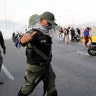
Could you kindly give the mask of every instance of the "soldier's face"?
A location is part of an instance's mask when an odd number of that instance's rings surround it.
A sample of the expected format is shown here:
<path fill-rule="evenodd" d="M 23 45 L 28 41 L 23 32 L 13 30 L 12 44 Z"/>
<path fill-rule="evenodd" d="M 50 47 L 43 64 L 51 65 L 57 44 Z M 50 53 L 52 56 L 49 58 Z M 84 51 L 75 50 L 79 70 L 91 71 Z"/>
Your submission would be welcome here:
<path fill-rule="evenodd" d="M 48 25 L 48 21 L 45 19 L 41 19 L 40 22 L 42 26 L 44 26 Z"/>

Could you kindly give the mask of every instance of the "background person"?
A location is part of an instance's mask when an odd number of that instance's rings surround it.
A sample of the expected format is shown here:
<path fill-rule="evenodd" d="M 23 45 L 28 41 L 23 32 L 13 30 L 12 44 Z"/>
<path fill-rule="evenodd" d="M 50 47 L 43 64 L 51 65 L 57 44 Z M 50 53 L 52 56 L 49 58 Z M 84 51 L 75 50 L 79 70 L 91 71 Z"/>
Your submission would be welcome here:
<path fill-rule="evenodd" d="M 84 32 L 84 35 L 85 47 L 88 48 L 88 44 L 89 40 L 90 39 L 92 43 L 92 40 L 90 36 L 90 33 L 89 33 L 91 30 L 92 29 L 88 27 L 84 30 L 83 34 Z"/>
<path fill-rule="evenodd" d="M 73 27 L 70 29 L 71 35 L 71 41 L 74 41 L 75 33 L 75 29 Z"/>
<path fill-rule="evenodd" d="M 63 32 L 64 34 L 63 40 L 65 43 L 66 35 L 66 29 L 65 27 L 63 31 L 65 32 Z"/>
<path fill-rule="evenodd" d="M 63 41 L 63 29 L 64 28 L 60 27 L 59 32 L 59 37 L 60 41 Z"/>
<path fill-rule="evenodd" d="M 69 36 L 70 28 L 69 26 L 66 30 L 66 44 L 70 43 L 69 42 Z"/>
<path fill-rule="evenodd" d="M 76 32 L 77 32 L 79 38 L 81 38 L 81 30 L 78 28 L 76 28 Z"/>

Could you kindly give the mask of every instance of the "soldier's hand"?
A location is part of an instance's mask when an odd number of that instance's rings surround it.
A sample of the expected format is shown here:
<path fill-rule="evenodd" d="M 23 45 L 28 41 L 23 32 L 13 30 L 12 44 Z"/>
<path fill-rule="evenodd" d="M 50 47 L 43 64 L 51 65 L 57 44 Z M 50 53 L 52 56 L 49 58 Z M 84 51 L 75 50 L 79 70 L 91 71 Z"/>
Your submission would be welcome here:
<path fill-rule="evenodd" d="M 23 44 L 29 42 L 32 38 L 33 40 L 33 38 L 36 34 L 36 32 L 33 32 L 31 35 L 27 33 L 23 35 L 23 36 L 20 40 L 21 43 Z"/>

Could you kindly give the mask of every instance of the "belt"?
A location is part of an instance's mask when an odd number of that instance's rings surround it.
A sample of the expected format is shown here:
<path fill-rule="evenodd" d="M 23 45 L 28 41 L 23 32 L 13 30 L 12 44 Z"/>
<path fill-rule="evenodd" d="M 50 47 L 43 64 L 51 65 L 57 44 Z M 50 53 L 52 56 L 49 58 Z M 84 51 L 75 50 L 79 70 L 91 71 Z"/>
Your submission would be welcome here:
<path fill-rule="evenodd" d="M 45 67 L 50 65 L 50 62 L 46 62 L 34 63 L 30 63 L 30 62 L 27 64 L 34 65 Z"/>

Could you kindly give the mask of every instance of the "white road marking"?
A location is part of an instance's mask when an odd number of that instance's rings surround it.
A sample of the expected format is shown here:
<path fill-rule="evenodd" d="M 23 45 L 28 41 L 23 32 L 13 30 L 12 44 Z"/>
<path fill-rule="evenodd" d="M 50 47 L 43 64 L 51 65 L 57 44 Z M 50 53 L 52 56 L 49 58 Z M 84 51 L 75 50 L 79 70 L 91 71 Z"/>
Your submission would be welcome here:
<path fill-rule="evenodd" d="M 85 53 L 81 51 L 75 51 L 78 53 L 89 56 L 89 54 L 87 53 Z"/>
<path fill-rule="evenodd" d="M 4 65 L 2 65 L 2 68 L 5 73 L 10 80 L 14 80 L 14 76 L 10 73 Z"/>

